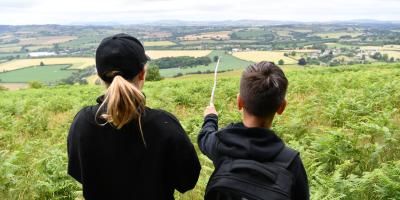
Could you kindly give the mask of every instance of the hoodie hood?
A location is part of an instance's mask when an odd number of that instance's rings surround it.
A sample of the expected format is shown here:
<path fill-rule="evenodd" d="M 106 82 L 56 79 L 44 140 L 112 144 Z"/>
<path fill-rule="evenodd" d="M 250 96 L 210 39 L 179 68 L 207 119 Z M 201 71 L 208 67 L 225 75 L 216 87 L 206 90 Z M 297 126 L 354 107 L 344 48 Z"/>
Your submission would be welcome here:
<path fill-rule="evenodd" d="M 245 127 L 243 123 L 239 123 L 235 124 L 232 124 L 225 128 L 221 130 L 217 133 L 220 143 L 218 146 L 218 150 L 221 155 L 226 155 L 235 158 L 248 159 L 260 161 L 265 161 L 273 159 L 285 146 L 283 142 L 272 130 L 264 128 L 249 128 Z"/>

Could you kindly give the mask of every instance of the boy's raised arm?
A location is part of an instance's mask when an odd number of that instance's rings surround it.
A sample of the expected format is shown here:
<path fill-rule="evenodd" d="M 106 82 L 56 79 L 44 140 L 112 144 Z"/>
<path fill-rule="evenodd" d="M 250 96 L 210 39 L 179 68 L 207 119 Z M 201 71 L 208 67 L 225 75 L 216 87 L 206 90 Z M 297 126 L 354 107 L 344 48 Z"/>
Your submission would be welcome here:
<path fill-rule="evenodd" d="M 216 148 L 217 142 L 216 133 L 218 130 L 218 114 L 213 105 L 211 105 L 206 108 L 204 112 L 204 122 L 201 130 L 198 137 L 198 145 L 203 154 L 207 155 L 210 159 L 214 161 L 216 157 Z"/>

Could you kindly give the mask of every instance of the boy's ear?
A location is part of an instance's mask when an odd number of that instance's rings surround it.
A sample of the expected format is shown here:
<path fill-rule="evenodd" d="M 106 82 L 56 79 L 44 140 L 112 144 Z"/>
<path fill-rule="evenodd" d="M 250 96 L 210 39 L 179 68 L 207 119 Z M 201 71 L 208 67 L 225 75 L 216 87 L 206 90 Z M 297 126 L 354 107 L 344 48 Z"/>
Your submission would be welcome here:
<path fill-rule="evenodd" d="M 241 99 L 239 92 L 237 95 L 237 104 L 238 110 L 242 110 L 244 105 L 242 98 Z"/>
<path fill-rule="evenodd" d="M 281 115 L 284 111 L 287 105 L 287 103 L 286 98 L 281 104 L 278 109 L 277 112 L 278 115 Z"/>

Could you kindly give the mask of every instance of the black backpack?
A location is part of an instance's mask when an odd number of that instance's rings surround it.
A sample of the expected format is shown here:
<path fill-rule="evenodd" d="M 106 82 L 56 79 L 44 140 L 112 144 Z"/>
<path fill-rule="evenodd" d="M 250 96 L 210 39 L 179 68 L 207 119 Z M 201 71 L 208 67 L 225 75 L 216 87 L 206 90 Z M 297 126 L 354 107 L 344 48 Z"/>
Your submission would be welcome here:
<path fill-rule="evenodd" d="M 287 200 L 291 199 L 291 191 L 294 180 L 294 175 L 287 169 L 292 162 L 299 153 L 289 147 L 285 147 L 272 161 L 262 163 L 254 160 L 238 159 L 234 159 L 226 157 L 222 158 L 218 164 L 207 185 L 205 197 L 205 200 Z"/>

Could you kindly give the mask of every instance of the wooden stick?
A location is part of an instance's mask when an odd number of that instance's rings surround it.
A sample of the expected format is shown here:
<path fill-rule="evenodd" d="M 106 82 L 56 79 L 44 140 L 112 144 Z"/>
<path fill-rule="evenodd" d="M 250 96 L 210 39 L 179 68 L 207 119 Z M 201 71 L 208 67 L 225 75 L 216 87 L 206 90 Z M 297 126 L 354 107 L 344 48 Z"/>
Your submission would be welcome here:
<path fill-rule="evenodd" d="M 214 106 L 215 88 L 216 89 L 217 84 L 217 80 L 218 68 L 220 61 L 220 57 L 218 57 L 218 60 L 215 68 L 214 75 L 214 83 L 211 95 L 210 102 L 210 106 Z"/>

